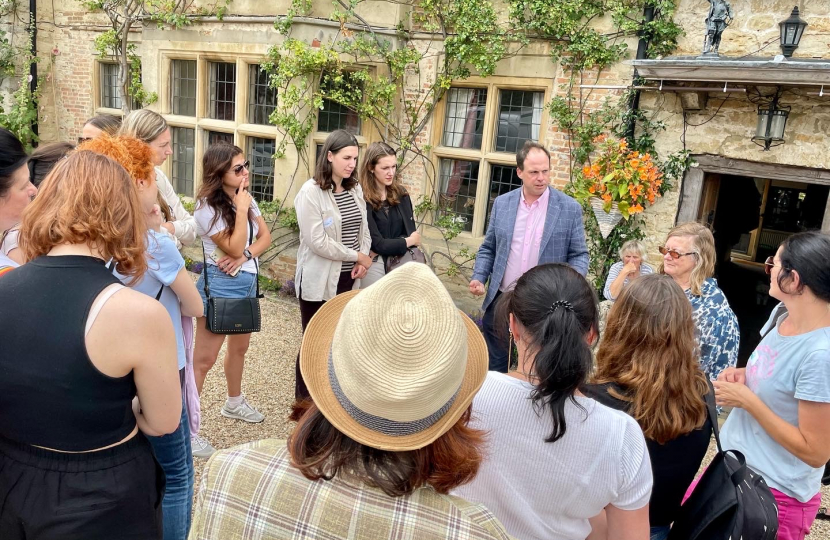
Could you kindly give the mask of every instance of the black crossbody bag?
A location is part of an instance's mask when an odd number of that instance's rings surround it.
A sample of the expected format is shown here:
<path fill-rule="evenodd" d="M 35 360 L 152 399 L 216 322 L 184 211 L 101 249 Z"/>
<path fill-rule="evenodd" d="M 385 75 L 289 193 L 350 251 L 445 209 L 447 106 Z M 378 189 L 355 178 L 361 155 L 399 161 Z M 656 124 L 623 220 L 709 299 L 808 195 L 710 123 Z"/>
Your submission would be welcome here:
<path fill-rule="evenodd" d="M 207 298 L 206 329 L 213 333 L 225 335 L 230 334 L 239 334 L 259 332 L 261 328 L 260 298 L 262 298 L 259 287 L 258 275 L 258 264 L 255 257 L 254 262 L 257 269 L 256 278 L 256 296 L 252 298 L 221 298 L 211 297 L 210 292 L 207 271 L 207 264 L 203 241 L 202 243 L 204 263 L 203 272 L 205 283 L 205 294 Z M 249 219 L 249 245 L 253 243 L 253 227 Z"/>

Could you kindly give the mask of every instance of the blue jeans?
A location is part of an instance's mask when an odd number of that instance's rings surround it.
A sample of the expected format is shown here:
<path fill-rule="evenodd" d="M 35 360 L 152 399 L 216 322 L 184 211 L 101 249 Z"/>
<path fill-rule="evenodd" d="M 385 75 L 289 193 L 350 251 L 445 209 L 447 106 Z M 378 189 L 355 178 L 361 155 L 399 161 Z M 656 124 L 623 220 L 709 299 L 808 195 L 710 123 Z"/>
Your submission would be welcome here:
<path fill-rule="evenodd" d="M 184 405 L 179 427 L 173 433 L 159 437 L 148 437 L 155 453 L 156 457 L 166 476 L 166 486 L 162 503 L 163 519 L 163 540 L 185 540 L 189 532 L 191 521 L 191 512 L 194 490 L 194 471 L 190 440 L 189 423 Z"/>
<path fill-rule="evenodd" d="M 666 540 L 671 529 L 670 526 L 663 526 L 659 527 L 650 527 L 650 540 Z"/>

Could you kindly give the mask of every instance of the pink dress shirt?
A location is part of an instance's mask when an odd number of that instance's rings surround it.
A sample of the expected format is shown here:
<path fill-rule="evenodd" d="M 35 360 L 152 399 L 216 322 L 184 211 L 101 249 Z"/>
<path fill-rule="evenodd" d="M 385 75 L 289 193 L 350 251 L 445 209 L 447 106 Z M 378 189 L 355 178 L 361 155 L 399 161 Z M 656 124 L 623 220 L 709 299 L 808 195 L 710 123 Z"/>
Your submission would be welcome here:
<path fill-rule="evenodd" d="M 533 203 L 527 204 L 523 189 L 517 211 L 515 224 L 504 276 L 499 288 L 500 291 L 507 291 L 512 287 L 517 279 L 530 269 L 538 265 L 542 237 L 545 223 L 550 190 L 548 189 Z"/>

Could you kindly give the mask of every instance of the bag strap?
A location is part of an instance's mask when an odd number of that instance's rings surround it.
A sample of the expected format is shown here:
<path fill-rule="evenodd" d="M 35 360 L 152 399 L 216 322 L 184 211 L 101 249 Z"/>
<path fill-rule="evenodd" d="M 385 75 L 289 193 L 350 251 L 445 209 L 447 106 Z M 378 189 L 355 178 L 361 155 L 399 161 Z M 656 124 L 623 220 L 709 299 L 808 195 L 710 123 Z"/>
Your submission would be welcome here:
<path fill-rule="evenodd" d="M 207 299 L 210 300 L 209 284 L 208 277 L 206 269 L 207 269 L 207 260 L 205 251 L 204 246 L 204 241 L 201 242 L 203 254 L 203 275 L 205 282 L 205 294 Z"/>
<path fill-rule="evenodd" d="M 719 434 L 718 416 L 714 396 L 714 388 L 711 381 L 706 380 L 709 387 L 709 392 L 705 395 L 705 400 L 707 408 L 707 413 L 712 425 L 713 433 L 715 438 L 719 453 L 723 454 L 723 449 L 721 445 Z"/>
<path fill-rule="evenodd" d="M 253 257 L 256 269 L 256 298 L 261 298 L 260 292 L 259 279 L 259 271 L 257 259 L 256 257 Z M 249 237 L 248 248 L 253 242 L 253 231 L 252 222 L 249 218 L 248 222 L 249 228 Z"/>

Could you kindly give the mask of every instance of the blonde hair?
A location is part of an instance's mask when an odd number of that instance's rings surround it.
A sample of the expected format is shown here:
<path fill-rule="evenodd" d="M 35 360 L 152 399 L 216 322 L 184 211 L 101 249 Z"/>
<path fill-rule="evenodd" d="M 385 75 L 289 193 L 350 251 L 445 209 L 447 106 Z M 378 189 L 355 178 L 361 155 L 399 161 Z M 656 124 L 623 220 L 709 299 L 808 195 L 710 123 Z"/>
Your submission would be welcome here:
<path fill-rule="evenodd" d="M 135 184 L 124 168 L 111 158 L 96 152 L 80 149 L 59 161 L 41 184 L 39 194 L 27 207 L 21 225 L 19 243 L 27 261 L 46 254 L 54 247 L 63 244 L 83 244 L 94 245 L 105 259 L 111 258 L 117 263 L 118 271 L 136 281 L 146 272 L 146 227 Z"/>
<path fill-rule="evenodd" d="M 697 222 L 689 222 L 674 227 L 668 234 L 666 240 L 675 237 L 690 237 L 692 241 L 692 249 L 695 253 L 696 264 L 690 276 L 690 288 L 692 295 L 700 296 L 702 283 L 714 274 L 715 260 L 716 258 L 714 240 L 712 233 L 705 225 Z M 659 273 L 665 273 L 662 261 L 659 268 Z"/>
<path fill-rule="evenodd" d="M 618 385 L 622 393 L 612 388 L 608 391 L 612 396 L 630 403 L 630 414 L 637 421 L 646 437 L 662 444 L 701 427 L 706 419 L 705 395 L 710 391 L 705 375 L 700 368 L 697 356 L 691 305 L 680 287 L 669 276 L 654 274 L 640 277 L 625 288 L 609 312 L 605 334 L 596 357 L 597 368 L 592 383 L 612 383 Z"/>
<path fill-rule="evenodd" d="M 118 133 L 120 135 L 136 138 L 146 143 L 150 143 L 157 138 L 169 128 L 165 119 L 160 115 L 148 109 L 140 109 L 129 113 L 123 120 Z"/>
<path fill-rule="evenodd" d="M 630 240 L 625 242 L 620 249 L 619 254 L 620 259 L 623 259 L 626 253 L 636 252 L 641 259 L 645 259 L 646 255 L 646 249 L 644 244 L 639 240 Z"/>

